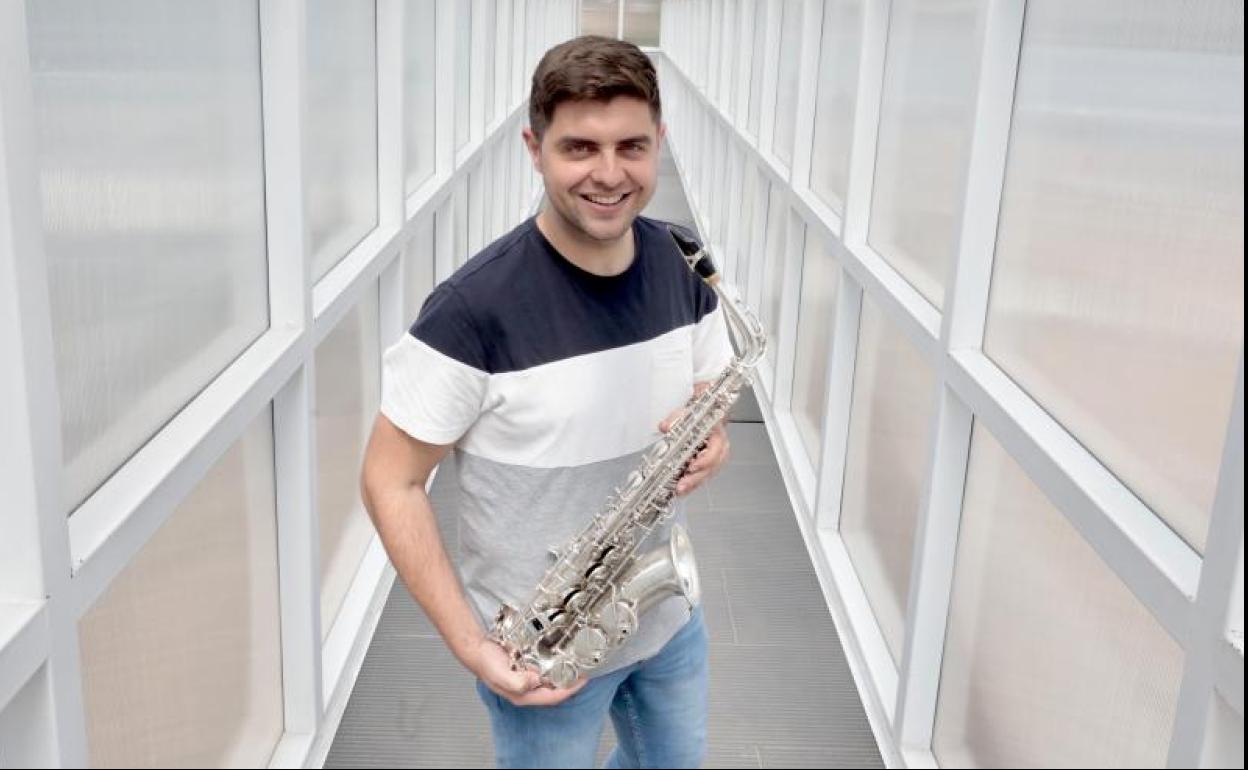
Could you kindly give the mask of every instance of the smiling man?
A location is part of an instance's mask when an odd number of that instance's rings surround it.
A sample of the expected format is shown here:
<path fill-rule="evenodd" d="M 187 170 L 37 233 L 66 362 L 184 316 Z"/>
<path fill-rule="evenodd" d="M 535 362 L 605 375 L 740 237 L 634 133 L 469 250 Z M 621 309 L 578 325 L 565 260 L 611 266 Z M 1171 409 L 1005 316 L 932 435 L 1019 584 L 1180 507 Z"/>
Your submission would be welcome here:
<path fill-rule="evenodd" d="M 654 193 L 664 132 L 656 73 L 648 57 L 630 43 L 583 36 L 548 50 L 534 73 L 525 143 L 546 188 L 543 211 L 484 249 L 432 292 L 411 330 L 386 352 L 382 404 L 363 465 L 363 498 L 399 575 L 461 663 L 478 678 L 478 692 L 490 715 L 498 763 L 502 767 L 586 767 L 592 764 L 608 713 L 615 726 L 618 745 L 607 766 L 688 767 L 701 764 L 706 738 L 707 648 L 701 613 L 672 596 L 642 616 L 639 631 L 587 678 L 564 689 L 543 688 L 534 671 L 511 671 L 507 654 L 486 633 L 500 605 L 524 606 L 550 563 L 549 548 L 566 542 L 589 522 L 698 385 L 719 373 L 733 355 L 716 297 L 687 267 L 663 224 L 638 216 Z M 434 466 L 454 448 L 459 488 L 459 576 L 450 566 L 424 486 Z M 677 494 L 686 495 L 710 477 L 728 457 L 728 441 L 720 427 L 683 476 Z M 664 542 L 684 513 L 679 503 L 673 520 L 650 535 L 643 550 Z"/>

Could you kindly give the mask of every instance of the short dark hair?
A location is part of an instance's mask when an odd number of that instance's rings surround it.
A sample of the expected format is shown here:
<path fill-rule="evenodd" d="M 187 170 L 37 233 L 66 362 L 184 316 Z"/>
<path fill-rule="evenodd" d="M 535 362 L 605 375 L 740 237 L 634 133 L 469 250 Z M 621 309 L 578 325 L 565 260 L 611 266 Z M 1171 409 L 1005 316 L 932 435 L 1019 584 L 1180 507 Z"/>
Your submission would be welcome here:
<path fill-rule="evenodd" d="M 588 35 L 571 39 L 548 50 L 539 62 L 532 79 L 529 110 L 530 127 L 539 142 L 552 119 L 557 105 L 567 101 L 609 101 L 618 96 L 630 96 L 646 101 L 657 124 L 661 118 L 661 106 L 657 74 L 648 56 L 632 43 L 600 36 Z"/>

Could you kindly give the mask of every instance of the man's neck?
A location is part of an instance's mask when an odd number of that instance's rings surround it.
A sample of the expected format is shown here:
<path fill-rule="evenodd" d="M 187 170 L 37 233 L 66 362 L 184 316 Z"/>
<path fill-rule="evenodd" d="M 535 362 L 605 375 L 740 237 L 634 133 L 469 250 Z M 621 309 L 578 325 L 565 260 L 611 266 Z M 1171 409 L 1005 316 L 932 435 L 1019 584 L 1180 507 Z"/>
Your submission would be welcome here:
<path fill-rule="evenodd" d="M 620 238 L 610 242 L 595 241 L 572 229 L 548 204 L 536 217 L 537 227 L 561 256 L 580 269 L 595 275 L 607 277 L 621 274 L 631 265 L 635 255 L 633 229 L 631 225 Z"/>

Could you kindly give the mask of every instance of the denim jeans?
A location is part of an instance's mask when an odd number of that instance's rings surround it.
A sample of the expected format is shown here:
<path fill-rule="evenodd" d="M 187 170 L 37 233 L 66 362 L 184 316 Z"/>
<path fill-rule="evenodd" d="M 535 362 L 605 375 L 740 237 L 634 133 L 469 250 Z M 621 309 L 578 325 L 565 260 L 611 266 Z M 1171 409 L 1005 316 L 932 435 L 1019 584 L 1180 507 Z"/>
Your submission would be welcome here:
<path fill-rule="evenodd" d="M 489 710 L 498 768 L 542 767 L 557 768 L 592 768 L 608 712 L 614 724 L 618 742 L 605 767 L 687 768 L 699 766 L 705 754 L 708 692 L 707 637 L 699 607 L 690 620 L 654 657 L 594 678 L 571 698 L 551 707 L 516 707 L 477 681 L 478 693 Z"/>

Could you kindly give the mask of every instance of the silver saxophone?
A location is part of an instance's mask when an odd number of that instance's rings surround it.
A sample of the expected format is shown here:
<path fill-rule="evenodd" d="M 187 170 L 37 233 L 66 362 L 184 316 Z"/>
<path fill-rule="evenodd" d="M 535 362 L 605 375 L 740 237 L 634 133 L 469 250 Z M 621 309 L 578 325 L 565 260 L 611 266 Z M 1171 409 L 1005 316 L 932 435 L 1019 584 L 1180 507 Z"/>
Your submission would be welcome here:
<path fill-rule="evenodd" d="M 716 292 L 737 350 L 736 355 L 708 387 L 691 397 L 671 429 L 648 449 L 639 468 L 632 472 L 587 527 L 563 547 L 553 551 L 555 561 L 543 576 L 530 600 L 523 607 L 501 606 L 490 636 L 508 651 L 513 669 L 536 669 L 543 684 L 562 688 L 601 665 L 609 653 L 623 644 L 638 629 L 640 616 L 669 595 L 682 595 L 692 608 L 700 602 L 700 586 L 692 547 L 684 527 L 672 526 L 669 541 L 643 554 L 638 552 L 645 538 L 669 517 L 676 484 L 750 379 L 751 371 L 764 353 L 766 338 L 758 319 L 745 305 L 725 292 L 710 256 L 685 230 L 669 225 L 669 230 L 690 268 Z"/>

